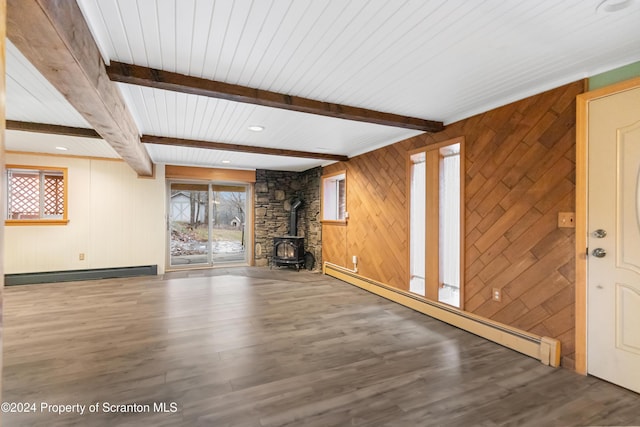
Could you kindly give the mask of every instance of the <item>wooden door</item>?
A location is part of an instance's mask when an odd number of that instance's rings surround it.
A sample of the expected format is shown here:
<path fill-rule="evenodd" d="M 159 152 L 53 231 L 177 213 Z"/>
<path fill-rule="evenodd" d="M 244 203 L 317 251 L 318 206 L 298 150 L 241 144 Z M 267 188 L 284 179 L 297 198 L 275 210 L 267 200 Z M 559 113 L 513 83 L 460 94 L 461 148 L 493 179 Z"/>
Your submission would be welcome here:
<path fill-rule="evenodd" d="M 589 105 L 588 225 L 587 292 L 587 365 L 588 373 L 640 393 L 640 87 L 592 100 Z"/>

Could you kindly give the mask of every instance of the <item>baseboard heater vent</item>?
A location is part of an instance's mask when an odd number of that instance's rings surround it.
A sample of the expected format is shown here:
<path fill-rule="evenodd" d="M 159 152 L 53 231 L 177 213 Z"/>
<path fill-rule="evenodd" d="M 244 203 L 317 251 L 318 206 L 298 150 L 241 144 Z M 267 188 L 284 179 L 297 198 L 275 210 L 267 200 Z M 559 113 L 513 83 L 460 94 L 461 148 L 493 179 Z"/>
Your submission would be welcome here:
<path fill-rule="evenodd" d="M 104 279 L 140 276 L 153 275 L 157 275 L 157 265 L 150 265 L 146 266 L 142 266 L 78 270 L 13 274 L 9 274 L 5 276 L 5 285 L 18 285 L 48 283 Z"/>
<path fill-rule="evenodd" d="M 466 312 L 458 310 L 445 304 L 426 300 L 409 293 L 359 275 L 352 270 L 331 263 L 325 262 L 323 266 L 323 273 L 361 288 L 375 294 L 442 321 L 541 361 L 545 365 L 558 367 L 560 363 L 560 343 L 556 338 L 542 337 Z"/>

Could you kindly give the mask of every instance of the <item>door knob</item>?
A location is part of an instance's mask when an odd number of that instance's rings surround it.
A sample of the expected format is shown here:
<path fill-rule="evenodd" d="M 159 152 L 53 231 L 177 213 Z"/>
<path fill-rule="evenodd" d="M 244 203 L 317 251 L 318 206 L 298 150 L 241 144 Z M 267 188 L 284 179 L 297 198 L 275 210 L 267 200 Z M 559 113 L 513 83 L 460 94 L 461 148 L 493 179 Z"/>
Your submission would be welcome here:
<path fill-rule="evenodd" d="M 602 258 L 606 256 L 606 250 L 602 248 L 597 248 L 592 251 L 592 255 L 598 258 Z"/>
<path fill-rule="evenodd" d="M 598 229 L 593 232 L 593 236 L 597 238 L 602 238 L 606 237 L 607 233 L 604 229 Z"/>

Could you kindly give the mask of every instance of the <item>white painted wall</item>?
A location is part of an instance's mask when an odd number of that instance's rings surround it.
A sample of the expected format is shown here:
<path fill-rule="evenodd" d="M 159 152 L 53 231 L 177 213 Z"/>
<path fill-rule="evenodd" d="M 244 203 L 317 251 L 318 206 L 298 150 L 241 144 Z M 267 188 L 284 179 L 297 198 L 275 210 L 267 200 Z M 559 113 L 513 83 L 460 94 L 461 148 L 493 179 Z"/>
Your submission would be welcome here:
<path fill-rule="evenodd" d="M 154 179 L 141 178 L 123 161 L 115 161 L 38 155 L 6 153 L 6 164 L 66 167 L 68 171 L 68 224 L 53 226 L 5 226 L 5 274 L 151 265 L 158 265 L 159 274 L 164 272 L 166 240 L 165 227 L 166 196 L 163 165 L 156 165 L 156 175 Z M 78 258 L 80 253 L 86 254 L 83 261 Z"/>

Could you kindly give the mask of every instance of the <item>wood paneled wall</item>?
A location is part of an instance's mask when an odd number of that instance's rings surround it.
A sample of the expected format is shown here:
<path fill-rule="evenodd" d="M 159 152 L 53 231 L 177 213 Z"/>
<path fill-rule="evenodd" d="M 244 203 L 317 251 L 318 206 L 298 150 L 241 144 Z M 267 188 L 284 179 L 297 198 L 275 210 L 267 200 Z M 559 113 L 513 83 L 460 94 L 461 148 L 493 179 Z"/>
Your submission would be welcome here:
<path fill-rule="evenodd" d="M 406 187 L 406 141 L 359 156 L 344 163 L 337 163 L 325 168 L 323 174 L 346 169 L 347 204 L 346 209 L 350 215 L 346 225 L 323 225 L 323 260 L 352 268 L 352 255 L 358 255 L 358 266 L 360 274 L 398 288 L 408 290 L 408 238 L 407 225 L 408 221 Z M 332 237 L 341 235 L 344 241 L 334 241 Z M 338 253 L 341 248 L 346 252 Z M 344 230 L 332 230 L 340 227 Z"/>
<path fill-rule="evenodd" d="M 575 97 L 584 90 L 584 82 L 576 82 L 449 125 L 443 132 L 418 136 L 325 168 L 324 174 L 341 169 L 347 170 L 347 207 L 350 217 L 342 232 L 331 225 L 323 225 L 323 255 L 325 260 L 350 267 L 351 256 L 358 255 L 360 274 L 401 289 L 408 289 L 407 151 L 463 135 L 466 142 L 465 170 L 466 174 L 465 205 L 466 254 L 465 259 L 465 308 L 469 311 L 534 333 L 557 338 L 562 342 L 562 365 L 573 369 L 574 339 L 574 229 L 557 228 L 557 212 L 575 211 Z M 502 288 L 502 303 L 491 300 L 491 288 Z"/>

